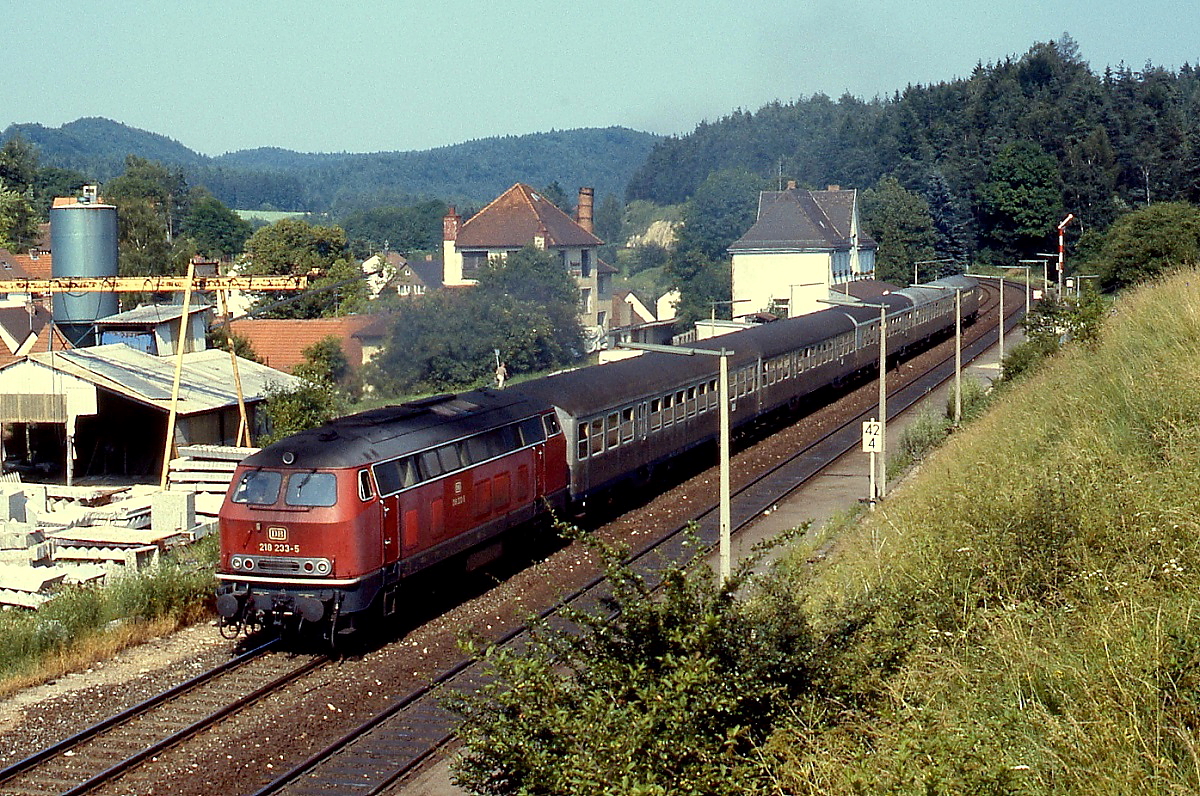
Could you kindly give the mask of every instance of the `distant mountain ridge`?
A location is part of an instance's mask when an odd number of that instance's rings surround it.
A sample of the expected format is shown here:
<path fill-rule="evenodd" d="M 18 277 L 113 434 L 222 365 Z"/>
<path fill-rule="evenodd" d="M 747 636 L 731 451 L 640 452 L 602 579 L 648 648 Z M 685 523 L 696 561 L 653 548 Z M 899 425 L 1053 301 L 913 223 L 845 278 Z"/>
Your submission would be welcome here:
<path fill-rule="evenodd" d="M 435 198 L 467 204 L 487 202 L 517 181 L 543 188 L 555 181 L 570 195 L 580 186 L 593 186 L 599 198 L 612 194 L 624 198 L 626 184 L 661 137 L 620 127 L 590 128 L 479 139 L 429 150 L 364 153 L 300 153 L 272 147 L 238 151 L 215 157 L 203 155 L 170 138 L 102 118 L 84 118 L 53 128 L 34 123 L 10 125 L 0 136 L 0 143 L 20 134 L 40 151 L 41 165 L 77 170 L 101 182 L 123 173 L 126 155 L 133 154 L 183 169 L 191 185 L 203 185 L 224 202 L 239 209 L 271 209 L 322 212 Z"/>

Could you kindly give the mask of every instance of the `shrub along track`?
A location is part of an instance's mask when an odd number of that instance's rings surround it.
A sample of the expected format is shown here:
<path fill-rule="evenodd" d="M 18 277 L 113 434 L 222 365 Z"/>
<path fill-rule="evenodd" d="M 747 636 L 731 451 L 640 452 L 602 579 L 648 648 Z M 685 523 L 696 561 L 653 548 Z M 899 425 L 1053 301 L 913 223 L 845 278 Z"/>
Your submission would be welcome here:
<path fill-rule="evenodd" d="M 472 675 L 455 642 L 464 631 L 491 641 L 518 634 L 526 618 L 556 605 L 563 596 L 586 588 L 600 571 L 588 550 L 572 544 L 513 576 L 477 598 L 464 602 L 419 626 L 400 629 L 403 637 L 363 656 L 349 657 L 306 676 L 303 687 L 285 688 L 240 710 L 236 715 L 144 761 L 138 769 L 100 789 L 101 793 L 173 794 L 252 793 L 284 779 L 313 779 L 297 766 L 353 739 L 361 727 L 390 719 L 375 735 L 387 739 L 383 747 L 354 761 L 357 750 L 340 757 L 335 789 L 367 793 L 399 778 L 404 769 L 432 756 L 448 736 L 429 684 Z M 778 465 L 790 461 L 807 473 L 859 442 L 859 417 L 871 414 L 877 400 L 876 382 L 869 382 L 735 455 L 733 487 L 749 497 L 734 502 L 734 524 L 745 523 L 797 485 L 804 472 L 786 475 Z M 597 530 L 604 540 L 644 552 L 690 520 L 711 511 L 718 475 L 713 467 Z M 900 412 L 901 392 L 907 390 L 912 401 L 932 388 L 930 382 L 917 380 L 936 367 L 941 381 L 953 373 L 954 344 L 952 338 L 889 371 L 889 413 Z M 964 329 L 963 352 L 985 349 L 995 338 L 997 290 L 987 284 L 977 323 Z M 1020 290 L 1011 288 L 1005 304 L 1013 309 L 1008 326 L 1023 307 Z M 700 521 L 702 539 L 715 540 L 715 521 Z M 824 452 L 797 457 L 796 452 L 820 443 Z M 768 490 L 760 484 L 769 470 L 777 483 Z"/>

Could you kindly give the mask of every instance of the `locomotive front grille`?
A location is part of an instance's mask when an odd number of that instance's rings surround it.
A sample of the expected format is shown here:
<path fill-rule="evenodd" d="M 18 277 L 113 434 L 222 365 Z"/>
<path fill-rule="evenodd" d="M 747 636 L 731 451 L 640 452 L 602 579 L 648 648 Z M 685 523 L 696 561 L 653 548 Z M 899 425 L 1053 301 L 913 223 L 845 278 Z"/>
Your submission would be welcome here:
<path fill-rule="evenodd" d="M 332 572 L 332 562 L 326 558 L 305 558 L 274 556 L 233 555 L 230 560 L 231 569 L 241 572 L 260 572 L 264 574 L 313 576 L 320 577 L 329 576 Z"/>
<path fill-rule="evenodd" d="M 258 557 L 256 560 L 256 568 L 260 571 L 281 574 L 296 574 L 300 573 L 302 564 L 300 559 L 279 557 Z"/>

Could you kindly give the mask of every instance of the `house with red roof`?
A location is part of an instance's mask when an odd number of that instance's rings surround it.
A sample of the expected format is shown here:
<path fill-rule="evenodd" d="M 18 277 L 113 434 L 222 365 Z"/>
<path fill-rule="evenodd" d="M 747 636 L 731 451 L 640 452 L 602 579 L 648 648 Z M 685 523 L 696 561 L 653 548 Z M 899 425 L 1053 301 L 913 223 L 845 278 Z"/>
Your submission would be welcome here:
<path fill-rule="evenodd" d="M 610 326 L 611 276 L 616 270 L 601 261 L 596 252 L 604 242 L 594 234 L 593 219 L 594 191 L 589 187 L 580 188 L 575 219 L 568 215 L 530 186 L 518 182 L 466 221 L 451 207 L 444 219 L 442 283 L 448 287 L 473 285 L 480 268 L 492 258 L 502 258 L 531 244 L 560 258 L 564 269 L 574 277 L 580 292 L 580 319 L 590 344 L 599 346 Z"/>
<path fill-rule="evenodd" d="M 328 337 L 333 337 L 337 340 L 351 367 L 358 370 L 379 348 L 373 331 L 385 327 L 378 315 L 353 315 L 337 317 L 310 319 L 251 319 L 235 320 L 229 325 L 232 333 L 247 340 L 259 360 L 270 367 L 290 373 L 294 372 L 295 367 L 305 362 L 304 350 Z"/>

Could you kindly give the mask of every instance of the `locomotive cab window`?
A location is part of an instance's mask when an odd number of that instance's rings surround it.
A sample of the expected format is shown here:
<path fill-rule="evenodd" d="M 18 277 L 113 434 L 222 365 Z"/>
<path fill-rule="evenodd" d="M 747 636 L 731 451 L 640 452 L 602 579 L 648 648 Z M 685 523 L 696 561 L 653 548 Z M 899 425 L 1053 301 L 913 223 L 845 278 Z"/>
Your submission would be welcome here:
<path fill-rule="evenodd" d="M 545 428 L 546 436 L 551 437 L 560 433 L 560 428 L 556 415 L 551 414 L 543 415 L 543 423 Z"/>
<path fill-rule="evenodd" d="M 361 500 L 366 501 L 370 500 L 374 495 L 371 481 L 369 471 L 364 469 L 358 472 L 358 481 L 359 495 Z"/>
<path fill-rule="evenodd" d="M 277 501 L 282 481 L 282 474 L 278 472 L 257 470 L 253 470 L 243 474 L 232 495 L 232 501 L 236 503 L 259 505 L 272 505 Z"/>
<path fill-rule="evenodd" d="M 288 478 L 285 496 L 285 504 L 289 506 L 332 506 L 336 504 L 337 494 L 335 474 L 329 473 L 306 472 L 292 473 Z"/>

